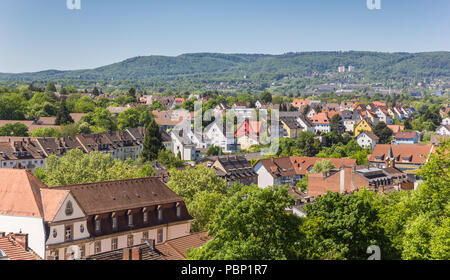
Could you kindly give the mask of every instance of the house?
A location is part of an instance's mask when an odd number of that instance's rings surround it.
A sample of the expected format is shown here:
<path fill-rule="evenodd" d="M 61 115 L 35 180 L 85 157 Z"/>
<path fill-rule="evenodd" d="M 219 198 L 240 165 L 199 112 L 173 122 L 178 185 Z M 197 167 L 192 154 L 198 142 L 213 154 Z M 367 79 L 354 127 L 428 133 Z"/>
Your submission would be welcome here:
<path fill-rule="evenodd" d="M 315 132 L 317 133 L 326 132 L 330 132 L 331 130 L 330 119 L 328 116 L 327 112 L 322 112 L 317 114 L 316 114 L 310 118 L 312 123 L 314 124 Z"/>
<path fill-rule="evenodd" d="M 199 248 L 213 238 L 207 236 L 206 232 L 200 232 L 168 240 L 161 244 L 155 244 L 155 239 L 149 239 L 143 244 L 131 246 L 125 248 L 103 253 L 92 255 L 86 258 L 88 260 L 186 260 L 186 250 L 193 248 Z"/>
<path fill-rule="evenodd" d="M 450 117 L 446 117 L 448 118 L 443 118 L 441 124 L 444 125 L 450 125 Z"/>
<path fill-rule="evenodd" d="M 369 131 L 362 131 L 356 138 L 356 140 L 359 146 L 365 149 L 369 149 L 373 150 L 378 142 L 379 139 L 373 132 Z"/>
<path fill-rule="evenodd" d="M 379 167 L 385 167 L 385 162 L 387 158 L 391 157 L 390 152 L 395 159 L 397 168 L 413 177 L 417 171 L 419 169 L 428 161 L 429 157 L 433 151 L 433 145 L 407 144 L 392 145 L 384 144 L 377 144 L 375 148 L 369 158 L 369 162 Z"/>
<path fill-rule="evenodd" d="M 413 184 L 406 174 L 393 166 L 382 168 L 375 168 L 368 166 L 355 166 L 351 167 L 347 166 L 343 166 L 338 169 L 325 172 L 324 173 L 308 174 L 308 196 L 317 197 L 326 194 L 327 191 L 343 193 L 351 193 L 363 187 L 379 192 L 388 192 L 411 189 L 413 188 Z"/>
<path fill-rule="evenodd" d="M 308 99 L 294 99 L 291 104 L 291 105 L 299 110 L 300 110 L 306 106 L 307 105 L 309 105 L 309 101 L 311 100 Z"/>
<path fill-rule="evenodd" d="M 0 191 L 3 195 L 0 207 L 0 222 L 3 230 L 11 232 L 22 232 L 28 234 L 29 247 L 42 258 L 55 260 L 60 259 L 70 259 L 76 256 L 83 258 L 96 254 L 107 252 L 144 243 L 148 239 L 154 239 L 158 245 L 168 240 L 188 235 L 192 218 L 187 211 L 183 199 L 172 191 L 157 178 L 153 177 L 112 181 L 48 188 L 28 171 L 12 169 L 0 169 Z"/>
<path fill-rule="evenodd" d="M 219 119 L 206 126 L 204 130 L 203 135 L 205 139 L 204 140 L 207 144 L 208 147 L 212 145 L 219 147 L 221 147 L 223 152 L 230 153 L 235 153 L 239 148 L 235 138 L 233 134 L 229 137 L 227 137 L 223 122 Z"/>
<path fill-rule="evenodd" d="M 352 102 L 348 102 L 344 101 L 340 103 L 340 107 L 339 105 L 341 111 L 348 110 L 353 111 L 354 109 L 353 105 L 355 104 Z"/>
<path fill-rule="evenodd" d="M 163 129 L 167 132 L 168 132 L 176 126 L 180 124 L 185 120 L 189 118 L 190 117 L 185 114 L 179 114 L 173 111 L 167 110 L 169 111 L 152 111 L 153 115 L 155 116 L 155 120 L 159 127 Z"/>
<path fill-rule="evenodd" d="M 354 136 L 357 137 L 360 133 L 364 131 L 368 131 L 373 132 L 373 130 L 375 126 L 371 120 L 367 118 L 364 118 L 360 120 L 355 127 L 354 132 Z"/>
<path fill-rule="evenodd" d="M 354 127 L 356 124 L 360 119 L 360 117 L 357 111 L 349 110 L 343 110 L 341 113 L 341 117 L 343 122 L 344 128 L 345 126 L 345 131 L 349 132 L 353 132 L 354 128 Z"/>
<path fill-rule="evenodd" d="M 418 144 L 419 140 L 419 136 L 417 132 L 413 131 L 409 132 L 399 132 L 395 134 L 393 138 L 393 142 L 396 144 Z"/>
<path fill-rule="evenodd" d="M 389 113 L 386 108 L 382 107 L 378 107 L 375 112 L 379 119 L 379 121 L 381 121 L 385 123 L 387 125 L 391 125 L 395 122 L 394 121 L 392 117 Z"/>
<path fill-rule="evenodd" d="M 303 127 L 301 125 L 297 120 L 295 117 L 282 117 L 281 116 L 280 121 L 283 126 L 283 136 L 290 138 L 294 138 L 294 139 L 298 137 L 299 133 L 303 131 Z"/>
<path fill-rule="evenodd" d="M 28 247 L 28 234 L 18 233 L 11 233 L 7 234 L 4 232 L 0 232 L 0 260 L 42 260 L 32 249 Z"/>
<path fill-rule="evenodd" d="M 212 165 L 207 167 L 213 168 L 216 170 L 217 176 L 222 178 L 231 184 L 238 182 L 244 185 L 253 185 L 258 183 L 258 174 L 254 170 L 250 163 L 245 157 L 241 156 L 232 156 L 228 155 L 226 156 L 218 156 Z"/>
<path fill-rule="evenodd" d="M 449 136 L 450 134 L 450 125 L 443 125 L 439 126 L 436 130 L 436 131 L 439 135 L 443 135 L 444 137 L 444 135 Z"/>
<path fill-rule="evenodd" d="M 404 130 L 404 126 L 400 125 L 387 125 L 388 128 L 392 130 L 394 134 Z"/>
<path fill-rule="evenodd" d="M 173 153 L 181 159 L 187 161 L 191 161 L 196 160 L 196 148 L 197 144 L 193 142 L 190 138 L 186 136 L 186 134 L 184 130 L 174 130 L 170 132 L 170 134 L 173 144 Z"/>
<path fill-rule="evenodd" d="M 245 121 L 238 126 L 235 136 L 237 139 L 237 143 L 240 145 L 241 149 L 247 149 L 251 146 L 254 145 L 259 144 L 259 140 L 261 126 L 261 122 L 246 119 Z"/>
<path fill-rule="evenodd" d="M 46 166 L 46 157 L 38 142 L 34 139 L 27 138 L 23 138 L 20 140 L 13 140 L 6 142 L 0 142 L 0 169 L 5 168 L 23 168 L 33 172 L 36 167 L 45 168 Z"/>
<path fill-rule="evenodd" d="M 255 172 L 258 174 L 258 187 L 263 188 L 274 185 L 279 185 L 288 184 L 291 186 L 295 186 L 314 166 L 317 161 L 328 160 L 332 162 L 335 167 L 341 166 L 344 164 L 348 166 L 356 165 L 356 160 L 344 158 L 334 159 L 311 157 L 296 157 L 292 156 L 290 157 L 286 157 L 263 159 L 259 160 L 254 167 Z"/>
<path fill-rule="evenodd" d="M 430 140 L 431 145 L 436 146 L 440 146 L 441 143 L 450 139 L 450 137 L 449 135 L 445 135 L 433 134 L 435 135 L 431 135 Z"/>

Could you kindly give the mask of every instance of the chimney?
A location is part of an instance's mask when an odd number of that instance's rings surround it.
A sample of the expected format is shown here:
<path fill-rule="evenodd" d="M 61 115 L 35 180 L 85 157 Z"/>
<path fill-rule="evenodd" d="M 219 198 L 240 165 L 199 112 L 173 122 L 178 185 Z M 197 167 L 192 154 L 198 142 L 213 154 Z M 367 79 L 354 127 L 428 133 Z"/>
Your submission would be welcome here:
<path fill-rule="evenodd" d="M 123 256 L 122 260 L 130 260 L 131 258 L 131 248 L 127 247 L 125 248 L 123 248 Z"/>
<path fill-rule="evenodd" d="M 155 248 L 155 239 L 148 239 L 148 241 L 147 239 L 145 243 L 148 245 L 146 246 L 149 246 L 153 251 Z"/>
<path fill-rule="evenodd" d="M 15 241 L 21 245 L 24 249 L 28 250 L 28 234 L 21 233 L 18 233 L 14 234 Z"/>
<path fill-rule="evenodd" d="M 142 258 L 142 252 L 141 248 L 137 247 L 133 248 L 132 248 L 131 252 L 132 256 L 131 259 L 134 260 L 141 260 Z"/>

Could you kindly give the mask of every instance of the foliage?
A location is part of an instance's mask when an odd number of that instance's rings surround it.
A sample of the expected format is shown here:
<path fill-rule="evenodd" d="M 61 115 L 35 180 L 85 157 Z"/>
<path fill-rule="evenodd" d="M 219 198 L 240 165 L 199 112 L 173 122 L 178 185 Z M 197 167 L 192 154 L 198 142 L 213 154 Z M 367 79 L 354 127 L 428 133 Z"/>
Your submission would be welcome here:
<path fill-rule="evenodd" d="M 173 152 L 169 150 L 163 149 L 161 149 L 158 154 L 158 156 L 157 161 L 161 163 L 166 167 L 170 169 L 171 168 L 180 168 L 184 166 L 184 161 L 175 156 Z"/>
<path fill-rule="evenodd" d="M 61 101 L 60 105 L 56 114 L 56 118 L 55 123 L 56 125 L 60 125 L 67 124 L 75 122 L 74 121 L 70 115 L 70 113 L 66 106 L 65 101 Z"/>
<path fill-rule="evenodd" d="M 147 108 L 142 106 L 142 107 L 133 108 L 133 107 L 130 108 L 120 113 L 117 118 L 117 121 L 119 129 L 123 130 L 128 128 L 143 127 L 147 127 L 150 122 L 151 118 L 152 120 L 152 115 L 151 111 Z"/>
<path fill-rule="evenodd" d="M 111 155 L 98 152 L 93 152 L 89 154 L 85 154 L 81 150 L 76 149 L 68 151 L 64 156 L 59 158 L 55 155 L 50 155 L 47 160 L 47 166 L 45 169 L 39 168 L 36 174 L 46 184 L 51 187 L 55 186 L 95 182 L 142 177 L 149 176 L 154 173 L 152 169 L 146 168 L 143 170 L 130 163 L 121 161 L 117 159 L 113 159 Z"/>
<path fill-rule="evenodd" d="M 0 136 L 28 136 L 28 127 L 21 123 L 17 122 L 15 123 L 10 123 L 3 125 L 5 126 L 0 127 Z"/>
<path fill-rule="evenodd" d="M 59 137 L 60 135 L 59 131 L 56 128 L 52 127 L 45 127 L 41 128 L 37 128 L 33 130 L 30 134 L 31 137 Z"/>
<path fill-rule="evenodd" d="M 222 148 L 218 146 L 211 145 L 207 150 L 206 155 L 207 156 L 218 156 L 223 154 Z"/>
<path fill-rule="evenodd" d="M 141 155 L 144 161 L 152 161 L 158 158 L 158 154 L 160 150 L 164 148 L 163 144 L 162 143 L 162 138 L 161 133 L 159 127 L 154 119 L 152 118 L 148 126 L 147 126 L 143 143 L 143 150 Z"/>
<path fill-rule="evenodd" d="M 374 127 L 373 131 L 375 135 L 379 137 L 379 143 L 382 144 L 386 144 L 390 143 L 392 135 L 393 135 L 393 131 L 387 127 L 387 126 L 384 122 L 380 122 Z"/>
<path fill-rule="evenodd" d="M 363 189 L 351 195 L 347 195 L 329 192 L 322 197 L 318 198 L 316 202 L 306 206 L 307 217 L 305 224 L 300 228 L 305 236 L 304 242 L 305 256 L 308 259 L 367 259 L 366 251 L 368 246 L 373 245 L 378 245 L 382 250 L 382 257 L 389 258 L 392 250 L 391 244 L 382 227 L 379 221 L 379 203 L 377 194 Z"/>
<path fill-rule="evenodd" d="M 0 95 L 0 119 L 5 120 L 25 120 L 25 113 L 27 110 L 27 102 L 24 96 L 17 93 L 4 93 Z"/>
<path fill-rule="evenodd" d="M 311 173 L 322 173 L 336 168 L 331 161 L 327 160 L 317 160 L 310 172 Z"/>
<path fill-rule="evenodd" d="M 256 186 L 250 186 L 244 188 L 219 204 L 209 227 L 209 232 L 214 238 L 200 248 L 191 249 L 187 254 L 188 259 L 205 260 L 262 260 L 285 259 L 293 259 L 298 257 L 299 249 L 298 244 L 302 238 L 298 228 L 301 222 L 299 217 L 286 213 L 285 209 L 294 203 L 288 192 L 287 187 L 269 188 L 261 189 Z"/>

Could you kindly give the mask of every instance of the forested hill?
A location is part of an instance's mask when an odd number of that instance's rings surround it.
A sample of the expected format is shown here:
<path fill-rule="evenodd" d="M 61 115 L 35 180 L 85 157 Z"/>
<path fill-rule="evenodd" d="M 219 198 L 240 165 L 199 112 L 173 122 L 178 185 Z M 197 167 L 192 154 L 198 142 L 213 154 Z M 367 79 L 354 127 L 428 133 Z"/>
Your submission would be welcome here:
<path fill-rule="evenodd" d="M 182 80 L 187 78 L 218 79 L 241 79 L 245 75 L 250 79 L 279 78 L 288 75 L 308 75 L 312 73 L 337 72 L 338 66 L 354 66 L 357 72 L 365 77 L 392 78 L 403 77 L 422 78 L 450 77 L 450 52 L 406 53 L 388 53 L 352 51 L 348 52 L 315 52 L 289 53 L 281 55 L 201 53 L 179 55 L 175 57 L 161 56 L 150 56 L 136 57 L 117 63 L 93 69 L 69 71 L 50 70 L 32 73 L 10 74 L 0 73 L 0 80 L 14 80 L 29 81 L 70 79 L 85 80 L 134 80 L 149 81 Z"/>

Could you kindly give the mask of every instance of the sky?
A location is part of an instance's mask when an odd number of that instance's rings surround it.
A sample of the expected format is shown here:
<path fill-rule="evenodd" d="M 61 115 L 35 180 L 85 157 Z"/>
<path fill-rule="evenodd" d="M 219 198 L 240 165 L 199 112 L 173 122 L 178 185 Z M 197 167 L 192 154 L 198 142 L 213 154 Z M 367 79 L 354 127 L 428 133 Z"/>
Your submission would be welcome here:
<path fill-rule="evenodd" d="M 282 54 L 287 52 L 356 50 L 394 52 L 450 51 L 450 0 L 381 0 L 381 9 L 368 9 L 366 0 L 80 0 L 82 9 L 67 9 L 66 0 L 0 0 L 0 72 L 7 73 L 32 72 L 50 69 L 67 70 L 94 68 L 137 56 L 156 55 L 176 56 L 185 53 L 205 52 Z"/>

